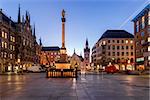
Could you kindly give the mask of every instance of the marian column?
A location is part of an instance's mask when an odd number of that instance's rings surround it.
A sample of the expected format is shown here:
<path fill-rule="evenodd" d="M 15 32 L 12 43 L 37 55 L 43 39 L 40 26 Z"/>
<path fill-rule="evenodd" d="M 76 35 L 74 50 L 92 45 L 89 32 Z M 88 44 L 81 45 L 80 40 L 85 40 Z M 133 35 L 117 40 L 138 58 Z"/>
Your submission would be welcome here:
<path fill-rule="evenodd" d="M 65 12 L 66 11 L 62 10 L 62 19 L 61 17 L 62 25 L 62 47 L 60 49 L 60 57 L 57 62 L 55 62 L 56 69 L 70 69 L 70 62 L 68 62 L 68 57 L 66 52 L 65 41 L 65 23 L 66 21 L 65 16 Z"/>
<path fill-rule="evenodd" d="M 66 22 L 65 16 L 65 12 L 63 8 L 62 13 L 62 19 L 61 17 L 62 23 L 62 41 L 61 54 L 66 54 L 65 41 L 65 20 Z"/>

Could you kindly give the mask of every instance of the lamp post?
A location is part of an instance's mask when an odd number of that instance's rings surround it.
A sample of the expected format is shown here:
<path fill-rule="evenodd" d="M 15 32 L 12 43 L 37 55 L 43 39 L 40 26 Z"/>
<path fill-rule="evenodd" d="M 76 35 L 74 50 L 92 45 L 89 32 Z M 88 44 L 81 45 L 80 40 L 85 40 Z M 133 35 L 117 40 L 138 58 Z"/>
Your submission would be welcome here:
<path fill-rule="evenodd" d="M 78 64 L 76 62 L 75 67 L 75 77 L 77 78 L 78 77 L 77 74 L 77 70 Z"/>

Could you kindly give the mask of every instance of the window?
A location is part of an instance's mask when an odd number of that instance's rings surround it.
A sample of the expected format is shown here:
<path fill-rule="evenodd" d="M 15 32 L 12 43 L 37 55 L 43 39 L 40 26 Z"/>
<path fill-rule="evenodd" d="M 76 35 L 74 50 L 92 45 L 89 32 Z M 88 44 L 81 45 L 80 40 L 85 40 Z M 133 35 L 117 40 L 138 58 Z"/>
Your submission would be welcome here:
<path fill-rule="evenodd" d="M 108 52 L 108 56 L 112 55 L 110 54 L 112 53 Z"/>
<path fill-rule="evenodd" d="M 145 26 L 145 16 L 142 16 L 142 30 Z"/>
<path fill-rule="evenodd" d="M 124 52 L 122 52 L 122 56 L 124 56 Z"/>
<path fill-rule="evenodd" d="M 113 44 L 113 50 L 115 50 L 115 46 Z"/>
<path fill-rule="evenodd" d="M 7 43 L 5 41 L 5 48 L 7 48 Z"/>
<path fill-rule="evenodd" d="M 136 32 L 140 31 L 139 30 L 139 21 L 137 21 L 136 24 Z"/>
<path fill-rule="evenodd" d="M 141 32 L 141 36 L 143 37 L 145 33 L 143 32 Z"/>
<path fill-rule="evenodd" d="M 7 38 L 7 33 L 5 33 L 5 38 Z"/>
<path fill-rule="evenodd" d="M 15 50 L 15 46 L 13 46 L 13 52 Z"/>
<path fill-rule="evenodd" d="M 13 57 L 11 53 L 10 55 L 10 59 L 14 58 Z"/>
<path fill-rule="evenodd" d="M 128 49 L 128 46 L 126 46 L 126 49 Z"/>
<path fill-rule="evenodd" d="M 23 39 L 23 45 L 25 45 L 25 39 Z"/>
<path fill-rule="evenodd" d="M 2 37 L 5 37 L 5 34 L 3 30 L 2 33 Z"/>
<path fill-rule="evenodd" d="M 122 51 L 124 48 L 124 46 L 122 46 Z"/>
<path fill-rule="evenodd" d="M 110 40 L 108 40 L 108 43 L 110 43 Z"/>
<path fill-rule="evenodd" d="M 118 51 L 120 49 L 118 45 L 117 48 Z"/>
<path fill-rule="evenodd" d="M 141 40 L 141 44 L 144 44 L 145 42 L 145 40 Z"/>
<path fill-rule="evenodd" d="M 11 44 L 10 46 L 10 50 L 13 50 L 13 46 Z"/>
<path fill-rule="evenodd" d="M 133 49 L 133 46 L 131 46 L 131 49 Z"/>
<path fill-rule="evenodd" d="M 15 42 L 15 37 L 11 36 L 10 35 L 10 40 L 11 42 Z"/>
<path fill-rule="evenodd" d="M 110 46 L 108 46 L 108 50 L 110 50 Z"/>
<path fill-rule="evenodd" d="M 4 55 L 4 52 L 1 52 L 1 56 L 3 59 Z"/>
<path fill-rule="evenodd" d="M 133 40 L 131 40 L 130 43 L 133 43 Z"/>
<path fill-rule="evenodd" d="M 124 43 L 124 40 L 122 40 L 122 43 Z"/>
<path fill-rule="evenodd" d="M 148 42 L 150 42 L 150 37 L 148 37 Z"/>
<path fill-rule="evenodd" d="M 148 60 L 150 61 L 150 56 L 148 56 Z"/>
<path fill-rule="evenodd" d="M 150 46 L 148 46 L 148 51 L 150 51 Z"/>
<path fill-rule="evenodd" d="M 126 44 L 130 41 L 126 40 Z"/>
<path fill-rule="evenodd" d="M 117 43 L 119 43 L 119 40 L 117 40 Z"/>
<path fill-rule="evenodd" d="M 126 52 L 126 56 L 129 56 L 129 54 L 130 53 Z"/>
<path fill-rule="evenodd" d="M 2 46 L 4 49 L 4 42 L 2 40 Z"/>
<path fill-rule="evenodd" d="M 4 53 L 4 58 L 8 57 L 7 56 L 7 53 L 5 51 Z"/>
<path fill-rule="evenodd" d="M 103 41 L 102 44 L 105 45 L 106 45 L 106 41 Z"/>
<path fill-rule="evenodd" d="M 131 56 L 133 56 L 133 52 L 131 52 Z"/>
<path fill-rule="evenodd" d="M 117 56 L 120 56 L 120 52 L 117 52 Z"/>
<path fill-rule="evenodd" d="M 131 58 L 131 62 L 134 62 L 134 60 L 135 59 Z"/>
<path fill-rule="evenodd" d="M 115 41 L 116 40 L 111 41 L 114 43 Z"/>
<path fill-rule="evenodd" d="M 113 56 L 115 56 L 115 52 L 113 52 Z"/>
<path fill-rule="evenodd" d="M 15 42 L 15 37 L 13 37 L 13 42 Z"/>

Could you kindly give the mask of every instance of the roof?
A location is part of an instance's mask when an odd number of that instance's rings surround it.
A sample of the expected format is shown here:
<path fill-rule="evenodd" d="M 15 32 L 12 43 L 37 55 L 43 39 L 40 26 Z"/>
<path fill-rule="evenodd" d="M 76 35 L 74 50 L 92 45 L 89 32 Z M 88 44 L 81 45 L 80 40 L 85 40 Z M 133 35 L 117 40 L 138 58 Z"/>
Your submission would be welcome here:
<path fill-rule="evenodd" d="M 42 47 L 42 51 L 59 51 L 61 49 L 57 46 L 53 46 L 49 47 Z"/>
<path fill-rule="evenodd" d="M 84 60 L 82 56 L 77 55 L 82 62 Z"/>
<path fill-rule="evenodd" d="M 4 11 L 3 13 L 1 9 L 0 12 L 2 15 L 2 21 L 3 21 L 9 25 L 10 21 L 11 23 L 11 27 L 14 27 L 15 29 L 16 26 L 14 21 L 12 21 L 11 17 L 6 16 L 6 14 L 4 14 Z"/>
<path fill-rule="evenodd" d="M 99 41 L 104 38 L 134 38 L 134 36 L 130 33 L 124 30 L 108 30 L 105 32 L 104 33 L 98 41 Z"/>
<path fill-rule="evenodd" d="M 150 4 L 148 4 L 136 17 L 132 19 L 132 21 L 136 21 L 137 20 L 142 16 L 146 13 L 144 12 L 148 12 L 150 9 Z"/>

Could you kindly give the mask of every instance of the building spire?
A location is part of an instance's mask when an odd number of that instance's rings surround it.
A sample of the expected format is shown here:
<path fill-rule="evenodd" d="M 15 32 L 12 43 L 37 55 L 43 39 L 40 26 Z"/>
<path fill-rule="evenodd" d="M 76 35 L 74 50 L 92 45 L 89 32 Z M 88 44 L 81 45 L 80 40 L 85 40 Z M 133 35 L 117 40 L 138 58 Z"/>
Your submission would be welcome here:
<path fill-rule="evenodd" d="M 41 38 L 40 36 L 39 43 L 41 47 L 42 45 L 42 43 Z"/>
<path fill-rule="evenodd" d="M 36 39 L 35 30 L 35 22 L 34 25 L 33 35 Z"/>
<path fill-rule="evenodd" d="M 18 14 L 18 23 L 21 23 L 21 18 L 20 9 L 20 5 L 19 3 Z"/>
<path fill-rule="evenodd" d="M 26 11 L 26 21 L 28 21 L 28 11 Z"/>
<path fill-rule="evenodd" d="M 75 47 L 74 49 L 74 55 L 75 53 Z"/>
<path fill-rule="evenodd" d="M 22 21 L 24 24 L 24 15 L 22 15 Z"/>
<path fill-rule="evenodd" d="M 88 46 L 88 39 L 86 37 L 86 44 L 85 44 L 87 48 Z"/>

